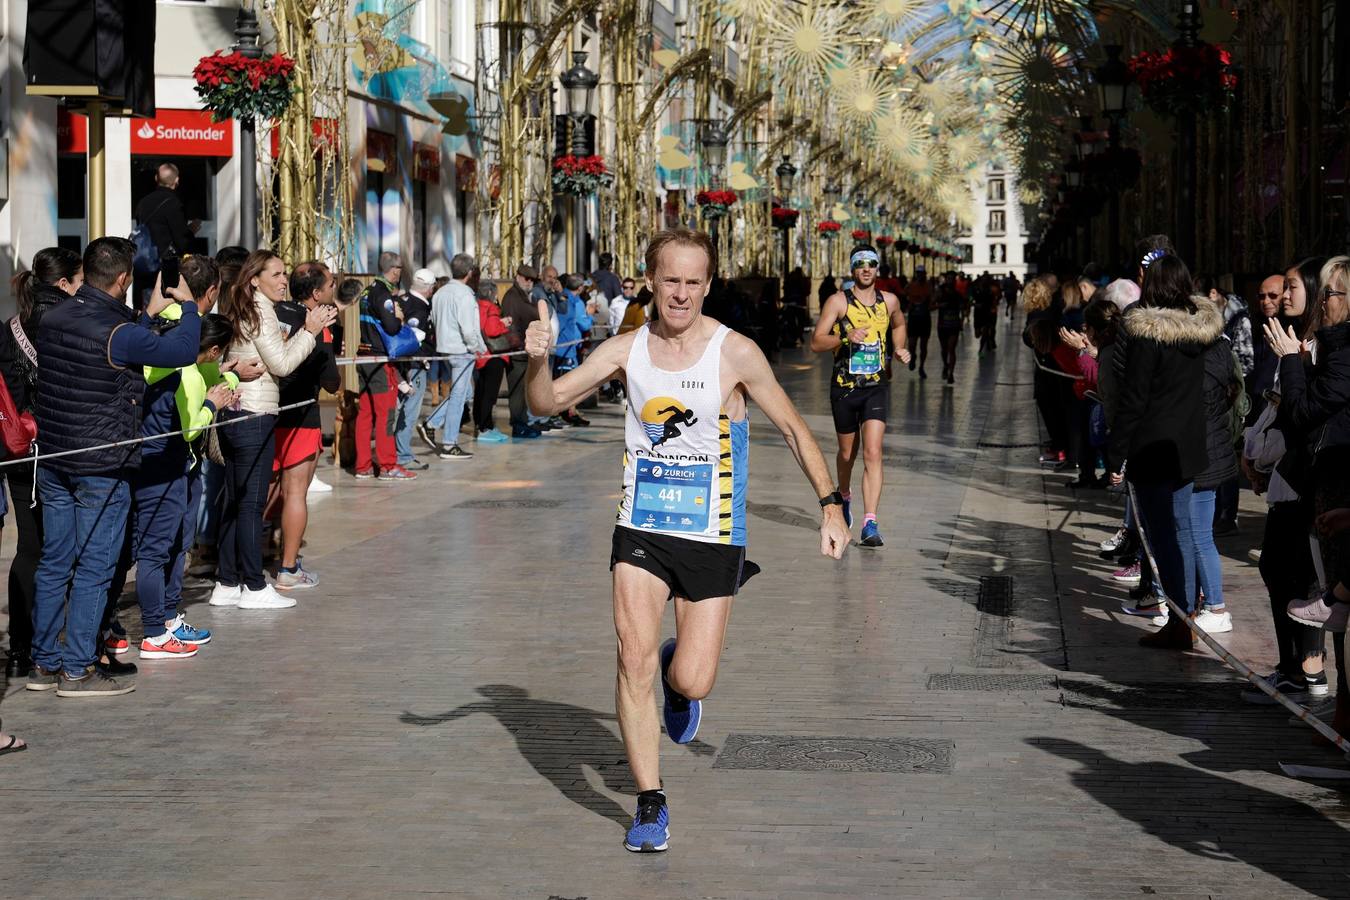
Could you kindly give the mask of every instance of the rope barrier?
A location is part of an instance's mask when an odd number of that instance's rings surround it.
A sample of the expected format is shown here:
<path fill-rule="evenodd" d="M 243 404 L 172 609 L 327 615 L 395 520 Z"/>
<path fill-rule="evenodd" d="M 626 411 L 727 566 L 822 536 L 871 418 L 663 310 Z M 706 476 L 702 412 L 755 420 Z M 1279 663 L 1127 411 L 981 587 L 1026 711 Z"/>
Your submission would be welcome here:
<path fill-rule="evenodd" d="M 1350 758 L 1350 743 L 1333 729 L 1315 716 L 1306 708 L 1296 703 L 1270 685 L 1267 681 L 1234 656 L 1216 640 L 1196 624 L 1175 601 L 1163 594 L 1163 599 L 1172 614 L 1179 616 L 1192 632 L 1197 636 L 1228 665 L 1240 674 L 1261 691 L 1291 712 L 1300 721 L 1306 723 Z M 1159 571 L 1142 517 L 1137 517 L 1142 543 L 1150 565 L 1155 574 Z M 1139 507 L 1133 484 L 1127 483 L 1131 502 L 1137 511 Z"/>

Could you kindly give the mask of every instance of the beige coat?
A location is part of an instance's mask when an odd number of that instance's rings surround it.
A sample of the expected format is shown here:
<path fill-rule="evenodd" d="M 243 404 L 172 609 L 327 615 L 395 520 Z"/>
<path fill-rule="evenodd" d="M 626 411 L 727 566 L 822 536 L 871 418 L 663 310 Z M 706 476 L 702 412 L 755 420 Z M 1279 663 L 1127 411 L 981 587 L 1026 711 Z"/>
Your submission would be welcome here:
<path fill-rule="evenodd" d="M 258 380 L 240 383 L 240 407 L 248 412 L 263 413 L 275 413 L 279 405 L 279 390 L 276 379 L 291 374 L 307 358 L 314 348 L 316 341 L 313 334 L 304 328 L 290 335 L 289 339 L 283 336 L 272 302 L 259 292 L 255 292 L 254 300 L 259 312 L 260 329 L 257 335 L 243 335 L 232 345 L 226 358 L 244 360 L 259 358 L 267 368 Z"/>

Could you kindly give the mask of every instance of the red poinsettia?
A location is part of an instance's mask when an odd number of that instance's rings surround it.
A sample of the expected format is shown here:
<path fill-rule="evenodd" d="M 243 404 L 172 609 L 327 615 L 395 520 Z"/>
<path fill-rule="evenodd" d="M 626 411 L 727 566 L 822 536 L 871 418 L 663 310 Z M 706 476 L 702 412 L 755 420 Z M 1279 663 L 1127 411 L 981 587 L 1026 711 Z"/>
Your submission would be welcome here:
<path fill-rule="evenodd" d="M 291 81 L 295 66 L 294 60 L 281 54 L 254 59 L 237 52 L 226 53 L 220 51 L 199 60 L 193 71 L 195 90 L 217 122 L 227 118 L 276 118 L 282 115 L 290 103 L 293 92 Z"/>
<path fill-rule="evenodd" d="M 701 206 L 720 206 L 725 208 L 734 205 L 738 199 L 737 192 L 729 190 L 716 190 L 710 191 L 706 190 L 699 192 L 696 196 L 696 202 Z"/>
<path fill-rule="evenodd" d="M 817 223 L 817 232 L 823 236 L 833 237 L 840 231 L 842 227 L 841 223 L 831 220 L 824 220 Z"/>
<path fill-rule="evenodd" d="M 880 247 L 889 247 L 895 244 L 895 238 L 888 235 L 880 235 L 875 238 L 875 243 Z"/>
<path fill-rule="evenodd" d="M 870 237 L 870 232 L 865 229 L 855 229 L 851 232 L 851 236 L 854 241 L 867 241 Z"/>
<path fill-rule="evenodd" d="M 794 228 L 801 211 L 795 209 L 779 206 L 774 206 L 771 211 L 771 218 L 775 227 L 786 228 Z"/>
<path fill-rule="evenodd" d="M 1132 58 L 1128 65 L 1147 105 L 1160 115 L 1169 116 L 1187 113 L 1203 114 L 1226 108 L 1238 83 L 1237 75 L 1231 71 L 1232 57 L 1229 51 L 1216 44 L 1202 43 L 1193 47 L 1175 46 L 1161 53 L 1145 51 Z"/>
<path fill-rule="evenodd" d="M 589 196 L 595 193 L 598 189 L 609 185 L 613 179 L 600 155 L 578 156 L 568 154 L 554 159 L 552 182 L 554 190 L 559 193 L 580 197 Z"/>

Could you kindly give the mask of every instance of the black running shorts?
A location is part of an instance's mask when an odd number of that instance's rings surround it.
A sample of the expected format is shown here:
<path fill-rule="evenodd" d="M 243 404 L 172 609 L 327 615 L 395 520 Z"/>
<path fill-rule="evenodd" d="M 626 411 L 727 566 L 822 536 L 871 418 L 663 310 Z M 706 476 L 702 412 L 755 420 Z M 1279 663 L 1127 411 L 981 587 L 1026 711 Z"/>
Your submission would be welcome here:
<path fill-rule="evenodd" d="M 884 382 L 873 386 L 857 388 L 845 388 L 836 384 L 831 386 L 830 399 L 836 434 L 852 434 L 859 431 L 863 422 L 869 420 L 887 421 L 890 403 L 890 384 Z"/>
<path fill-rule="evenodd" d="M 613 536 L 611 570 L 620 562 L 627 563 L 654 574 L 668 585 L 672 595 L 696 601 L 712 598 L 734 596 L 746 581 L 760 571 L 758 566 L 745 559 L 745 547 L 698 541 L 624 527 L 616 526 Z"/>

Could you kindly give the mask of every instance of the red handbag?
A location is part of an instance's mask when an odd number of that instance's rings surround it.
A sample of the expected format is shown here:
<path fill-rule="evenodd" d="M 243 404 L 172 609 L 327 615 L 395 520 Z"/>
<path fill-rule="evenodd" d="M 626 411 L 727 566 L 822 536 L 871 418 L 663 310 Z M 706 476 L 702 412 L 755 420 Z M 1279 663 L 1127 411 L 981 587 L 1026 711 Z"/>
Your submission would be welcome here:
<path fill-rule="evenodd" d="M 19 457 L 27 455 L 37 435 L 37 424 L 31 413 L 18 411 L 4 379 L 0 375 L 0 435 L 3 439 L 5 449 L 8 457 Z"/>

